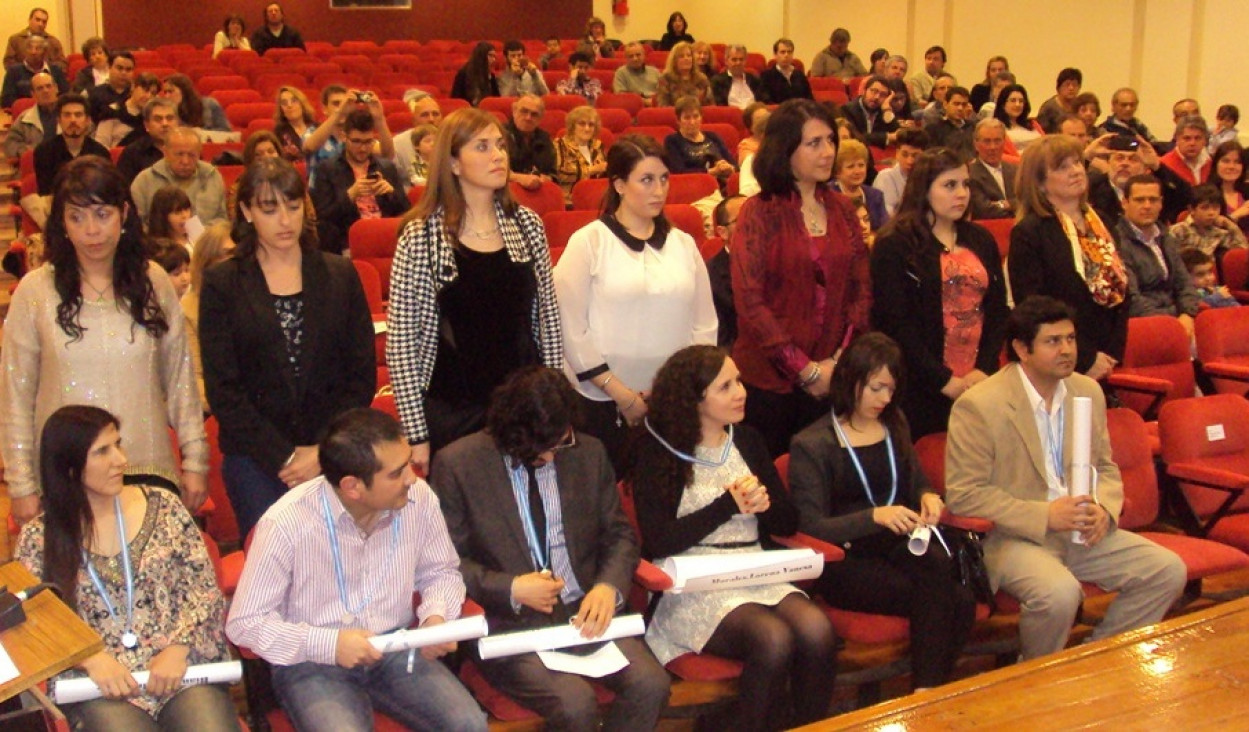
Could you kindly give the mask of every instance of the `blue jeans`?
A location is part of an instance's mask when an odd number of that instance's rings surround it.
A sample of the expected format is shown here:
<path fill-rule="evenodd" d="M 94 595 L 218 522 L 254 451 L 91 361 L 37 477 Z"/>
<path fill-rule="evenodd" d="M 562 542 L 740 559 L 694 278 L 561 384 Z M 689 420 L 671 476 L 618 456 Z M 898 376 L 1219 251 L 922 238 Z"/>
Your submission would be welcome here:
<path fill-rule="evenodd" d="M 229 500 L 236 516 L 241 540 L 245 540 L 266 510 L 278 500 L 289 488 L 275 475 L 268 474 L 254 459 L 245 456 L 228 454 L 223 457 L 222 472 Z"/>
<path fill-rule="evenodd" d="M 274 666 L 272 674 L 273 686 L 284 710 L 298 730 L 341 732 L 348 730 L 372 730 L 374 708 L 410 729 L 453 730 L 487 730 L 486 716 L 466 689 L 442 662 L 426 660 L 417 652 L 411 674 L 407 670 L 408 653 L 389 653 L 374 665 L 347 669 L 340 666 L 307 662 L 289 666 Z"/>

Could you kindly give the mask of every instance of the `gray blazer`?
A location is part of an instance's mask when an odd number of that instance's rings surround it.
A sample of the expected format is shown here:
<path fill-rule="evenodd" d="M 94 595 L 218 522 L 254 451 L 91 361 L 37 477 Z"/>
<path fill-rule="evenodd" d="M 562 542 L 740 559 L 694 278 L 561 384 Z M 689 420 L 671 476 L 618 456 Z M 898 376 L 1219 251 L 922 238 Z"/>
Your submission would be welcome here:
<path fill-rule="evenodd" d="M 435 454 L 429 481 L 439 499 L 451 539 L 461 558 L 461 569 L 469 596 L 484 606 L 492 632 L 549 626 L 551 618 L 523 606 L 518 614 L 512 610 L 510 588 L 514 577 L 534 571 L 503 455 L 487 432 L 479 431 L 452 443 Z M 636 537 L 621 508 L 611 464 L 601 443 L 596 438 L 577 432 L 577 447 L 556 453 L 555 462 L 558 479 L 565 537 L 574 574 L 582 590 L 588 592 L 594 585 L 605 582 L 617 589 L 621 597 L 627 597 L 639 554 Z"/>
<path fill-rule="evenodd" d="M 1129 317 L 1188 314 L 1195 317 L 1198 311 L 1200 299 L 1192 284 L 1191 277 L 1180 255 L 1178 244 L 1166 229 L 1165 225 L 1160 219 L 1158 225 L 1163 231 L 1161 246 L 1168 270 L 1163 270 L 1152 250 L 1138 238 L 1129 221 L 1124 216 L 1114 228 L 1118 251 L 1129 278 Z"/>
<path fill-rule="evenodd" d="M 1013 218 L 1017 202 L 1014 185 L 1018 166 L 1004 162 L 1001 165 L 1006 190 L 1002 190 L 986 166 L 977 158 L 968 163 L 970 176 L 972 219 Z M 990 204 L 1005 199 L 1011 203 L 1010 211 Z"/>

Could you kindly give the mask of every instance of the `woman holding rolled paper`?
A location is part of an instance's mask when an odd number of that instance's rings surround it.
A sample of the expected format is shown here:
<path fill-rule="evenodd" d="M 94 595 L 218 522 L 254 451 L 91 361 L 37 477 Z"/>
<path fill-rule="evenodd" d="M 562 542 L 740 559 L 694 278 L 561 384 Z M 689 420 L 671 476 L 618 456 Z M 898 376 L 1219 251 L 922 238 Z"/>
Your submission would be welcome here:
<path fill-rule="evenodd" d="M 39 464 L 45 511 L 23 527 L 15 555 L 33 574 L 56 587 L 65 601 L 104 639 L 104 649 L 60 676 L 58 680 L 87 676 L 100 688 L 102 698 L 62 705 L 73 729 L 132 731 L 158 729 L 239 730 L 236 710 L 225 687 L 212 685 L 181 687 L 188 666 L 229 660 L 223 629 L 224 604 L 207 550 L 189 512 L 171 492 L 122 483 L 127 461 L 121 442 L 117 417 L 97 407 L 73 405 L 60 408 L 47 419 L 41 434 Z M 133 675 L 141 670 L 150 673 L 146 686 L 141 688 Z"/>
<path fill-rule="evenodd" d="M 909 618 L 913 683 L 917 691 L 947 682 L 974 622 L 975 602 L 971 592 L 954 579 L 949 554 L 939 530 L 932 530 L 926 547 L 909 539 L 918 527 L 936 527 L 944 507 L 941 497 L 930 490 L 913 449 L 907 423 L 893 399 L 903 378 L 902 355 L 896 341 L 877 331 L 857 338 L 840 358 L 831 387 L 833 418 L 819 421 L 799 433 L 791 443 L 789 477 L 803 532 L 846 549 L 846 560 L 829 564 L 815 586 L 826 601 L 835 608 Z"/>
<path fill-rule="evenodd" d="M 767 536 L 795 534 L 799 520 L 759 433 L 738 424 L 744 416 L 746 392 L 734 361 L 715 346 L 698 345 L 684 348 L 668 359 L 655 376 L 648 413 L 635 434 L 636 450 L 632 482 L 645 557 L 662 557 L 759 552 Z M 762 586 L 662 595 L 645 636 L 652 650 L 664 665 L 687 652 L 706 652 L 743 661 L 739 703 L 732 711 L 730 728 L 747 730 L 780 728 L 808 723 L 826 717 L 836 671 L 834 631 L 826 615 L 792 584 L 780 583 Z"/>

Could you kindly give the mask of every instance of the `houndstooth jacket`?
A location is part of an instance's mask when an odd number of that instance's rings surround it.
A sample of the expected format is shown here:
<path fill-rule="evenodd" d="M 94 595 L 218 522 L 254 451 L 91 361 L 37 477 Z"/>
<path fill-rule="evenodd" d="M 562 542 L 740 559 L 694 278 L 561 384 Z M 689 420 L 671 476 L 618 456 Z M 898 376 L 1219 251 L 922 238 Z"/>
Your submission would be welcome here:
<path fill-rule="evenodd" d="M 399 416 L 408 440 L 414 444 L 429 441 L 425 409 L 425 396 L 432 377 L 437 354 L 440 319 L 438 297 L 441 290 L 459 277 L 452 245 L 446 234 L 444 210 L 440 208 L 427 219 L 409 221 L 401 231 L 392 269 L 386 357 Z M 518 207 L 514 215 L 508 216 L 496 200 L 496 213 L 505 247 L 511 260 L 516 263 L 532 262 L 537 286 L 532 312 L 533 336 L 544 365 L 557 369 L 563 366 L 562 333 L 552 276 L 552 268 L 545 230 L 539 216 L 528 208 Z"/>

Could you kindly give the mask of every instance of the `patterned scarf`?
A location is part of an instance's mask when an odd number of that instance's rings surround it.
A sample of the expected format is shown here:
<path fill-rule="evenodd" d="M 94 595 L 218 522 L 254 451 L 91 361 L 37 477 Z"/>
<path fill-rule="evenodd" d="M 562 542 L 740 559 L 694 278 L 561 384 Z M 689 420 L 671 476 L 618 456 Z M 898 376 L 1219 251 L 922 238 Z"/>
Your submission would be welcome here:
<path fill-rule="evenodd" d="M 1126 299 L 1128 280 L 1124 267 L 1115 247 L 1114 240 L 1096 213 L 1090 208 L 1085 210 L 1084 217 L 1090 233 L 1084 236 L 1080 235 L 1072 219 L 1064 213 L 1056 211 L 1060 224 L 1071 245 L 1077 273 L 1084 279 L 1094 301 L 1103 307 L 1114 308 Z"/>

